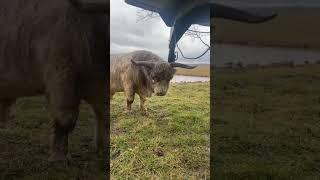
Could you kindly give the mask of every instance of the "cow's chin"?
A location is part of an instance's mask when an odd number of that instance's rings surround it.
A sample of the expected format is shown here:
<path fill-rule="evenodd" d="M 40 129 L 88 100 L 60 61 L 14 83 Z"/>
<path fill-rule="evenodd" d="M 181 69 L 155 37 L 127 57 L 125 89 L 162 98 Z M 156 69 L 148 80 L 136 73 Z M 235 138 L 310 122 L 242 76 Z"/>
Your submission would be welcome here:
<path fill-rule="evenodd" d="M 156 96 L 165 96 L 166 94 L 166 92 L 160 91 L 156 92 L 154 92 L 153 95 Z"/>
<path fill-rule="evenodd" d="M 145 96 L 148 97 L 152 97 L 153 95 L 153 91 L 149 90 L 146 92 L 145 91 Z"/>

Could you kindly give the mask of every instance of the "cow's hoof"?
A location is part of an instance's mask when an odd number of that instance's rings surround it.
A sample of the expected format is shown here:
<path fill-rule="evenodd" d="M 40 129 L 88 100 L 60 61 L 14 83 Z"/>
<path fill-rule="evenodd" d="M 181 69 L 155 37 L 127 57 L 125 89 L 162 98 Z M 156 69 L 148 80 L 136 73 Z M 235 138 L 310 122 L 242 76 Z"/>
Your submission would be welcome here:
<path fill-rule="evenodd" d="M 142 115 L 147 115 L 147 110 L 145 109 L 141 109 L 140 112 Z"/>
<path fill-rule="evenodd" d="M 132 114 L 132 110 L 126 110 L 126 114 Z"/>
<path fill-rule="evenodd" d="M 48 160 L 49 162 L 53 162 L 66 161 L 69 159 L 71 159 L 71 157 L 66 155 L 62 153 L 55 153 L 51 155 L 50 156 Z"/>

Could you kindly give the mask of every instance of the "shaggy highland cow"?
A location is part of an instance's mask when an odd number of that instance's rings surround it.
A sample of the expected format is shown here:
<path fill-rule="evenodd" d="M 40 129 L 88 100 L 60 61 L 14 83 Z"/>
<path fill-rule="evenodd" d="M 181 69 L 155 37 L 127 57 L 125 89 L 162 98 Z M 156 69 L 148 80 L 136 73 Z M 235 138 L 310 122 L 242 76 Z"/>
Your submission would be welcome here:
<path fill-rule="evenodd" d="M 144 102 L 145 102 L 147 97 L 151 97 L 153 93 L 155 96 L 164 96 L 168 90 L 170 81 L 175 73 L 175 68 L 178 67 L 183 68 L 192 69 L 196 67 L 175 62 L 171 63 L 166 62 L 162 58 L 155 54 L 151 52 L 143 50 L 139 50 L 130 53 L 122 54 L 115 55 L 111 56 L 110 77 L 110 89 L 111 97 L 117 92 L 124 92 L 127 100 L 127 112 L 131 111 L 131 105 L 134 100 L 135 93 L 139 95 L 140 99 L 140 110 L 145 112 Z"/>
<path fill-rule="evenodd" d="M 105 93 L 109 84 L 106 79 L 107 75 L 107 37 L 109 33 L 107 12 L 110 3 L 106 0 L 97 0 L 93 1 L 85 0 L 12 0 L 8 1 L 2 0 L 0 4 L 0 116 L 0 127 L 6 127 L 12 116 L 10 108 L 18 98 L 27 96 L 46 95 L 51 118 L 50 154 L 49 161 L 66 160 L 68 149 L 68 135 L 74 129 L 78 117 L 80 100 L 84 100 L 91 105 L 97 117 L 96 126 L 96 147 L 98 151 L 105 151 L 108 145 L 107 137 L 108 133 L 108 123 L 104 116 L 106 108 L 105 99 L 110 95 Z"/>

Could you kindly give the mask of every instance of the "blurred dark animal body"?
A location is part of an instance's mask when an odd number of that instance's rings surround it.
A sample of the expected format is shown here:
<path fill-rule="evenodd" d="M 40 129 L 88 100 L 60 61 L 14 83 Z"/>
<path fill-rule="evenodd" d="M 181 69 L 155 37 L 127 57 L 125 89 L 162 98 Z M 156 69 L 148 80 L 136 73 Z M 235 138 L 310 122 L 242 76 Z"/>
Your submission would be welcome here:
<path fill-rule="evenodd" d="M 107 146 L 106 137 L 108 131 L 104 117 L 105 106 L 104 101 L 106 87 L 110 83 L 106 83 L 107 47 L 107 37 L 108 33 L 107 22 L 107 15 L 108 3 L 104 0 L 89 1 L 71 0 L 35 0 L 31 1 L 19 0 L 0 0 L 0 109 L 0 125 L 5 127 L 12 118 L 11 108 L 17 98 L 45 94 L 49 104 L 48 108 L 51 117 L 50 156 L 49 160 L 65 160 L 68 152 L 68 135 L 74 128 L 78 117 L 80 100 L 84 100 L 91 105 L 97 117 L 96 142 L 97 150 L 103 150 Z"/>

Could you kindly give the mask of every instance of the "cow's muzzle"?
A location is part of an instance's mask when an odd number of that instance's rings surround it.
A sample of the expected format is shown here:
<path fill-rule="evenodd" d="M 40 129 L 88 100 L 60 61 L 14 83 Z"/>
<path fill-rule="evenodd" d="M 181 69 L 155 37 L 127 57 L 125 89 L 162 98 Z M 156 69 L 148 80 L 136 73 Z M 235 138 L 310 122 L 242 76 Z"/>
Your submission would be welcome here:
<path fill-rule="evenodd" d="M 166 94 L 166 92 L 158 92 L 157 91 L 156 96 L 165 96 Z"/>

